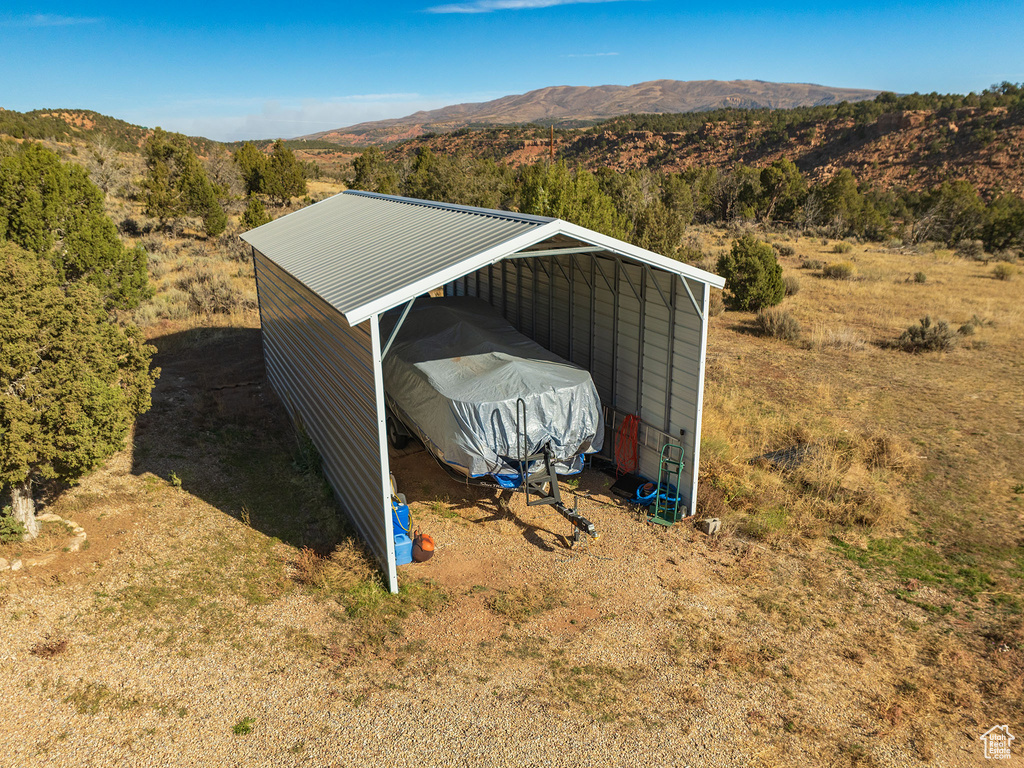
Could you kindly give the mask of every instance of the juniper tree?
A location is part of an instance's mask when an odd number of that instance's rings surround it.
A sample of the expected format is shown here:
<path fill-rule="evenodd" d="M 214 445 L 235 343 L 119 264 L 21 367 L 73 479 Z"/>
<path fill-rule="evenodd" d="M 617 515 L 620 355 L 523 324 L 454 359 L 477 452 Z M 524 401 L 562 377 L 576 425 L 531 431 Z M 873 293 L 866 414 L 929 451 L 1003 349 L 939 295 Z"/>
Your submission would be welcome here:
<path fill-rule="evenodd" d="M 233 155 L 237 167 L 242 176 L 247 194 L 252 195 L 258 193 L 266 195 L 283 206 L 293 197 L 305 194 L 307 190 L 305 170 L 292 151 L 285 146 L 283 141 L 279 139 L 274 143 L 270 156 L 265 154 L 249 142 L 244 143 Z"/>
<path fill-rule="evenodd" d="M 215 236 L 223 232 L 227 224 L 227 218 L 218 200 L 221 190 L 210 181 L 203 166 L 185 136 L 177 133 L 169 133 L 157 128 L 147 140 L 143 149 L 146 160 L 147 174 L 143 182 L 143 196 L 147 215 L 159 219 L 162 224 L 191 215 L 202 218 L 206 234 Z"/>
<path fill-rule="evenodd" d="M 10 488 L 14 515 L 32 537 L 39 531 L 34 512 L 33 485 L 42 478 L 74 482 L 123 446 L 135 416 L 150 407 L 150 393 L 158 371 L 149 369 L 153 348 L 145 344 L 138 329 L 112 322 L 102 292 L 87 281 L 66 282 L 50 260 L 9 242 L 0 244 L 0 488 Z"/>
<path fill-rule="evenodd" d="M 116 228 L 105 212 L 102 192 L 91 182 L 85 169 L 73 164 L 63 164 L 54 152 L 35 144 L 25 144 L 11 155 L 0 159 L 0 241 L 10 241 L 25 249 L 50 259 L 63 280 L 89 282 L 97 288 L 110 308 L 130 309 L 136 307 L 149 293 L 146 252 L 140 247 L 128 250 L 119 239 Z"/>
<path fill-rule="evenodd" d="M 1013 193 L 1004 193 L 995 198 L 987 208 L 983 236 L 986 247 L 993 252 L 1007 248 L 1015 247 L 1019 249 L 1024 248 L 1024 199 Z"/>
<path fill-rule="evenodd" d="M 767 220 L 792 221 L 808 194 L 806 181 L 793 162 L 786 158 L 780 158 L 760 171 L 761 198 L 758 207 L 761 218 Z"/>
<path fill-rule="evenodd" d="M 262 203 L 256 195 L 250 195 L 248 199 L 246 208 L 241 217 L 240 222 L 241 227 L 246 231 L 263 225 L 271 221 Z"/>
<path fill-rule="evenodd" d="M 250 142 L 245 142 L 240 148 L 233 153 L 233 159 L 242 178 L 246 194 L 251 195 L 262 191 L 263 177 L 266 171 L 268 163 L 266 155 L 257 148 Z"/>
<path fill-rule="evenodd" d="M 779 304 L 785 296 L 785 287 L 782 277 L 782 269 L 771 246 L 748 234 L 733 241 L 731 251 L 720 256 L 716 270 L 727 280 L 727 287 L 731 294 L 733 307 L 742 310 L 754 310 Z"/>
<path fill-rule="evenodd" d="M 601 190 L 594 175 L 584 169 L 570 170 L 562 160 L 553 165 L 537 164 L 524 169 L 519 191 L 521 212 L 558 218 L 627 241 L 630 234 L 630 224 L 627 218 L 616 206 L 614 200 Z"/>
<path fill-rule="evenodd" d="M 383 194 L 399 194 L 399 177 L 394 165 L 388 162 L 381 150 L 376 147 L 369 147 L 358 157 L 353 160 L 354 177 L 350 186 L 354 189 L 376 192 Z"/>
<path fill-rule="evenodd" d="M 282 206 L 287 204 L 292 197 L 306 194 L 307 189 L 305 174 L 303 167 L 296 159 L 293 152 L 284 146 L 284 142 L 279 139 L 275 143 L 262 182 L 261 192 L 278 201 Z"/>

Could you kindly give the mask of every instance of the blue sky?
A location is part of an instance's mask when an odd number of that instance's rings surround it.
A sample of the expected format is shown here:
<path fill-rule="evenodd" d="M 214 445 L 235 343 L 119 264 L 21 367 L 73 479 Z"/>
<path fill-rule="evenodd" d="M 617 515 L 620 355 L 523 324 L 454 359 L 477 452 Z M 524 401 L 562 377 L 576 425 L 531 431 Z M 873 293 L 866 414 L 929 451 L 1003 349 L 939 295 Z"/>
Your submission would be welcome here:
<path fill-rule="evenodd" d="M 655 79 L 755 79 L 910 92 L 969 92 L 1003 81 L 1024 82 L 1024 2 L 807 2 L 713 4 L 649 0 L 433 0 L 353 4 L 315 0 L 301 4 L 180 1 L 152 6 L 136 2 L 0 5 L 0 107 L 22 111 L 39 108 L 87 108 L 135 123 L 219 139 L 287 137 L 464 102 L 482 101 L 552 85 L 630 84 Z"/>

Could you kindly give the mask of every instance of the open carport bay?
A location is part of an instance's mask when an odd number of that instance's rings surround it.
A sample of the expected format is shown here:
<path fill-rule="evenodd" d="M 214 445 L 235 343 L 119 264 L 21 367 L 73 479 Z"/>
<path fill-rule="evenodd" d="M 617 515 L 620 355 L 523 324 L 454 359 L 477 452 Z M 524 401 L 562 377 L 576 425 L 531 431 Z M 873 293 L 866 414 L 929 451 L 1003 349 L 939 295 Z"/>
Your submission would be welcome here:
<path fill-rule="evenodd" d="M 606 410 L 605 452 L 614 456 L 614 430 L 628 414 L 640 418 L 637 445 L 639 471 L 656 478 L 660 450 L 667 442 L 682 444 L 685 468 L 678 488 L 684 511 L 693 515 L 699 464 L 699 441 L 710 291 L 725 284 L 721 278 L 677 261 L 557 219 L 349 191 L 244 234 L 253 249 L 268 378 L 298 427 L 320 451 L 325 475 L 353 523 L 386 572 L 392 590 L 398 590 L 391 505 L 382 365 L 392 340 L 381 333 L 380 316 L 389 310 L 412 307 L 418 297 L 440 288 L 448 295 L 475 295 L 495 307 L 520 333 L 591 372 Z"/>

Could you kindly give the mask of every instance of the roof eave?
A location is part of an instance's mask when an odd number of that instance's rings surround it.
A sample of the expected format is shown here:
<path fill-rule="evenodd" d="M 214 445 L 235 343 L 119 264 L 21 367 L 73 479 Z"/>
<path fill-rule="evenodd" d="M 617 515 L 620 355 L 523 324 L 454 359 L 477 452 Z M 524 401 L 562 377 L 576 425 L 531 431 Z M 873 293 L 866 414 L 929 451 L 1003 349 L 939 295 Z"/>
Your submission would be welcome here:
<path fill-rule="evenodd" d="M 545 224 L 529 230 L 460 262 L 449 266 L 414 283 L 389 293 L 363 305 L 343 313 L 350 325 L 355 326 L 375 315 L 380 314 L 425 293 L 445 285 L 449 282 L 509 256 L 559 233 L 557 220 L 551 220 Z"/>
<path fill-rule="evenodd" d="M 519 253 L 524 249 L 560 234 L 598 246 L 604 250 L 721 289 L 725 284 L 724 278 L 681 262 L 559 219 L 551 219 L 545 224 L 508 240 L 401 289 L 392 292 L 343 314 L 350 325 L 355 326 L 376 314 L 380 314 L 465 275 Z"/>
<path fill-rule="evenodd" d="M 667 271 L 722 289 L 726 281 L 722 277 L 685 263 L 568 222 L 557 220 L 561 232 L 574 238 L 600 246 L 610 252 L 643 262 Z"/>

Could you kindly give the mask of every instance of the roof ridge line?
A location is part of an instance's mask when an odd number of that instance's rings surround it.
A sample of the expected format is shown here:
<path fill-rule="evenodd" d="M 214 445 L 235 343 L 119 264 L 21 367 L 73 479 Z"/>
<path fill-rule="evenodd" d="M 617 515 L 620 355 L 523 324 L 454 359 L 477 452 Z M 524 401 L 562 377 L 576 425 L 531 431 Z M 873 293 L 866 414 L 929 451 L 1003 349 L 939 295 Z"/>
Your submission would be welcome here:
<path fill-rule="evenodd" d="M 351 195 L 429 208 L 472 214 L 536 224 L 546 224 L 556 220 L 556 218 L 515 212 L 427 200 L 402 196 L 377 193 L 361 190 L 344 190 L 342 194 Z"/>

